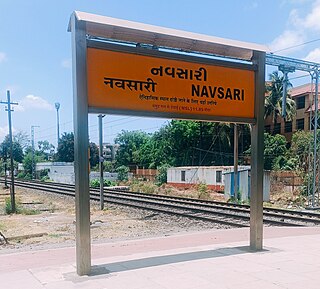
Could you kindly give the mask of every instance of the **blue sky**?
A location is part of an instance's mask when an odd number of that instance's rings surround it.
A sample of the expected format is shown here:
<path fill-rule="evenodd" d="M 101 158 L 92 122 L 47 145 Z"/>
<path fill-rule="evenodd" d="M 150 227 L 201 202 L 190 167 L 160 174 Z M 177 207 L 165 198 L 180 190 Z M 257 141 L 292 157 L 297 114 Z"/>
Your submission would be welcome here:
<path fill-rule="evenodd" d="M 38 125 L 35 131 L 36 142 L 45 139 L 56 145 L 56 113 L 54 107 L 55 102 L 60 102 L 60 132 L 69 132 L 73 130 L 72 118 L 72 85 L 70 33 L 67 32 L 67 24 L 72 11 L 76 10 L 166 27 L 244 41 L 268 45 L 271 51 L 278 51 L 277 54 L 320 62 L 320 8 L 320 1 L 302 0 L 226 0 L 222 1 L 212 0 L 162 0 L 156 1 L 102 0 L 72 1 L 58 0 L 54 1 L 36 0 L 0 0 L 0 99 L 6 100 L 6 90 L 10 88 L 12 100 L 19 103 L 12 115 L 14 132 L 23 131 L 30 135 L 31 125 Z M 108 116 L 104 117 L 104 141 L 112 142 L 119 131 L 140 129 L 151 133 L 161 127 L 167 120 L 121 116 Z M 8 132 L 7 117 L 4 104 L 0 108 L 0 142 Z M 89 118 L 90 141 L 98 142 L 98 121 L 95 115 Z M 291 80 L 296 85 L 309 82 L 309 77 Z M 314 40 L 311 44 L 299 45 Z M 268 72 L 272 72 L 275 68 L 268 68 Z M 286 48 L 298 45 L 300 46 L 290 49 Z"/>

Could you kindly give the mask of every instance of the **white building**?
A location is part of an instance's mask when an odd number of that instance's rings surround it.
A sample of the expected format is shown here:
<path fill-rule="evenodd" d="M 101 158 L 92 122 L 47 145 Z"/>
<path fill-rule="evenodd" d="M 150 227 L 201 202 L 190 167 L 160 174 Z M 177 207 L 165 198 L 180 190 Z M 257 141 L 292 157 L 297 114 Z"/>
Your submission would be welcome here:
<path fill-rule="evenodd" d="M 174 186 L 179 187 L 183 187 L 187 188 L 197 184 L 205 183 L 210 189 L 218 191 L 224 191 L 224 181 L 225 177 L 224 174 L 233 170 L 233 166 L 187 166 L 185 167 L 172 167 L 167 170 L 167 183 Z M 249 168 L 248 166 L 239 166 L 239 170 Z"/>

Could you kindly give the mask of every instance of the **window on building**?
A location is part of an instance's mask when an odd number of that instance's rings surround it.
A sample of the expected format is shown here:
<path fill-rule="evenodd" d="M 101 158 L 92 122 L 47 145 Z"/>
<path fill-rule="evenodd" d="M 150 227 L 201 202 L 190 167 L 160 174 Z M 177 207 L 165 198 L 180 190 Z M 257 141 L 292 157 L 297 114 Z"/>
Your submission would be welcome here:
<path fill-rule="evenodd" d="M 276 134 L 280 134 L 281 130 L 281 123 L 276 123 L 275 122 L 274 127 L 273 133 Z"/>
<path fill-rule="evenodd" d="M 292 121 L 288 121 L 286 122 L 285 123 L 285 128 L 284 126 L 285 132 L 286 133 L 292 132 Z"/>
<path fill-rule="evenodd" d="M 222 171 L 216 171 L 216 183 L 222 183 Z"/>
<path fill-rule="evenodd" d="M 185 182 L 186 180 L 186 171 L 181 171 L 181 181 Z"/>
<path fill-rule="evenodd" d="M 265 128 L 265 132 L 270 133 L 271 133 L 271 126 L 270 125 L 266 125 Z"/>
<path fill-rule="evenodd" d="M 305 108 L 305 96 L 299 96 L 301 97 L 297 97 L 296 102 L 296 109 L 301 109 Z"/>
<path fill-rule="evenodd" d="M 304 119 L 297 119 L 296 122 L 296 130 L 304 130 Z"/>

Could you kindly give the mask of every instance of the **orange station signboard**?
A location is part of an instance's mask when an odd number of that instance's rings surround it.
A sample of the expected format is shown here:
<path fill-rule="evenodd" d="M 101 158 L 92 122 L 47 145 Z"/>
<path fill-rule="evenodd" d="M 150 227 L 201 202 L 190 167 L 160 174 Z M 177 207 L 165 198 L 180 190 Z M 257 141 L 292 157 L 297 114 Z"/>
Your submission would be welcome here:
<path fill-rule="evenodd" d="M 160 113 L 169 118 L 183 118 L 210 119 L 210 117 L 222 117 L 254 119 L 254 104 L 255 82 L 254 71 L 192 62 L 124 52 L 109 51 L 96 48 L 87 48 L 87 55 L 88 107 L 93 108 L 106 109 L 117 112 L 146 112 L 150 115 L 156 116 Z"/>

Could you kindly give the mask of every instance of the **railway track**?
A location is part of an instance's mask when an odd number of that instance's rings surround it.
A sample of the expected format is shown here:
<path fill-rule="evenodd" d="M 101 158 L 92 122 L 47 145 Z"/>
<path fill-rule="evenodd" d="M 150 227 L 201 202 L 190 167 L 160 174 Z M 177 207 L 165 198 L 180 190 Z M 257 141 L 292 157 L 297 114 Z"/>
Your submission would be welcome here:
<path fill-rule="evenodd" d="M 241 205 L 212 201 L 207 201 L 180 197 L 176 197 L 161 195 L 154 195 L 137 192 L 131 192 L 120 190 L 116 190 L 104 189 L 105 202 L 115 204 L 145 209 L 163 213 L 177 215 L 190 218 L 213 222 L 234 227 L 245 227 L 249 226 L 250 214 L 250 209 L 248 205 Z M 264 208 L 264 224 L 272 226 L 313 226 L 320 225 L 320 214 L 313 212 L 298 211 L 270 208 Z M 35 181 L 15 180 L 16 186 L 39 190 L 74 197 L 75 194 L 73 185 L 57 183 L 46 183 Z M 99 190 L 90 188 L 90 196 L 91 200 L 100 201 Z M 5 181 L 1 178 L 0 183 Z"/>

